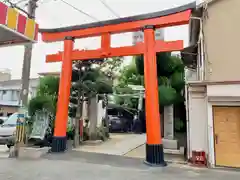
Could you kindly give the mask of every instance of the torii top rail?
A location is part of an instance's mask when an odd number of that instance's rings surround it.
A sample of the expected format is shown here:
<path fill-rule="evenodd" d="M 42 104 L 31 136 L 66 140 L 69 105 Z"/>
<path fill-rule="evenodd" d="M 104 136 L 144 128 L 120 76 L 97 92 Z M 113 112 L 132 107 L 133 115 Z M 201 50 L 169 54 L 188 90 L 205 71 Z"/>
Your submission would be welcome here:
<path fill-rule="evenodd" d="M 166 42 L 159 40 L 155 42 L 154 28 L 160 28 L 179 25 L 188 24 L 190 19 L 192 9 L 196 7 L 195 3 L 191 3 L 180 7 L 158 12 L 143 15 L 117 19 L 115 20 L 104 21 L 77 26 L 53 29 L 40 29 L 43 42 L 49 42 L 64 41 L 64 51 L 56 54 L 48 55 L 46 61 L 51 62 L 62 61 L 62 69 L 59 90 L 56 119 L 55 122 L 54 136 L 52 146 L 52 151 L 57 152 L 63 152 L 66 148 L 66 134 L 68 114 L 68 108 L 70 92 L 72 71 L 72 60 L 83 60 L 99 58 L 103 58 L 117 56 L 126 56 L 144 54 L 144 69 L 146 116 L 146 129 L 147 133 L 146 154 L 146 162 L 155 165 L 165 165 L 163 154 L 163 148 L 161 134 L 158 94 L 158 86 L 156 60 L 156 52 L 177 51 L 183 49 L 183 41 L 178 41 Z M 111 46 L 111 34 L 138 31 L 143 29 L 144 33 L 144 42 L 138 44 L 134 46 L 129 46 L 113 48 Z M 93 37 L 94 36 L 101 36 L 101 46 L 99 49 L 91 50 L 74 50 L 74 39 L 79 38 Z"/>
<path fill-rule="evenodd" d="M 72 60 L 85 60 L 89 59 L 109 57 L 118 56 L 127 56 L 143 54 L 144 48 L 143 43 L 139 43 L 135 46 L 127 46 L 123 47 L 111 48 L 110 42 L 111 40 L 111 34 L 114 34 L 128 32 L 132 32 L 142 30 L 144 26 L 148 25 L 152 25 L 156 28 L 161 28 L 180 25 L 188 24 L 190 17 L 191 13 L 191 9 L 196 8 L 196 3 L 194 2 L 179 7 L 157 12 L 134 16 L 111 20 L 103 21 L 92 23 L 74 26 L 52 29 L 41 29 L 39 30 L 42 35 L 42 40 L 45 42 L 52 42 L 63 41 L 65 37 L 70 36 L 76 38 L 84 38 L 88 37 L 101 36 L 101 48 L 96 50 L 74 50 L 72 54 Z M 166 42 L 159 40 L 156 43 L 155 48 L 156 52 L 178 51 L 183 49 L 183 41 L 176 41 Z M 62 60 L 62 51 L 61 53 L 48 55 L 45 62 L 57 62 Z"/>

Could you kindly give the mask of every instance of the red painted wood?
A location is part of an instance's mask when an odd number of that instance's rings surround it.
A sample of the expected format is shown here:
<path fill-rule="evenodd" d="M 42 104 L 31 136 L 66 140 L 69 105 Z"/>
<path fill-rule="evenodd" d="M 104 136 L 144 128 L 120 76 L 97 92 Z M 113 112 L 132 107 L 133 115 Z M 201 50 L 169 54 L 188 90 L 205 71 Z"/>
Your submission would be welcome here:
<path fill-rule="evenodd" d="M 39 26 L 37 23 L 35 26 L 35 31 L 34 40 L 37 41 L 38 40 L 38 36 Z"/>
<path fill-rule="evenodd" d="M 7 11 L 8 7 L 4 4 L 0 2 L 0 24 L 4 24 L 5 26 L 6 22 L 7 16 Z"/>
<path fill-rule="evenodd" d="M 143 28 L 144 26 L 149 25 L 154 25 L 156 29 L 157 28 L 161 28 L 173 26 L 184 25 L 189 23 L 190 18 L 191 14 L 191 10 L 186 10 L 186 11 L 173 14 L 156 18 L 149 19 L 130 22 L 111 25 L 101 26 L 103 27 L 98 27 L 83 29 L 64 32 L 56 32 L 54 33 L 42 32 L 42 40 L 45 42 L 51 42 L 62 41 L 65 37 L 70 36 L 77 38 L 83 38 L 96 36 L 100 36 L 105 33 L 115 34 L 120 33 L 128 32 L 137 31 Z"/>
<path fill-rule="evenodd" d="M 26 17 L 21 14 L 19 14 L 18 19 L 17 31 L 22 34 L 26 33 L 25 32 L 26 25 L 27 19 Z"/>
<path fill-rule="evenodd" d="M 107 49 L 85 50 L 74 50 L 72 53 L 72 60 L 85 60 L 98 58 L 102 58 L 120 56 L 130 56 L 139 55 L 144 53 L 144 43 L 139 43 L 134 46 L 130 46 L 111 48 Z M 155 51 L 158 52 L 162 52 L 181 51 L 183 48 L 183 42 L 182 40 L 174 41 L 168 41 L 166 42 L 161 40 L 157 40 L 155 43 Z M 63 53 L 64 52 L 60 52 L 56 54 L 50 54 L 46 56 L 46 61 L 47 63 L 52 62 L 58 62 L 62 61 Z"/>

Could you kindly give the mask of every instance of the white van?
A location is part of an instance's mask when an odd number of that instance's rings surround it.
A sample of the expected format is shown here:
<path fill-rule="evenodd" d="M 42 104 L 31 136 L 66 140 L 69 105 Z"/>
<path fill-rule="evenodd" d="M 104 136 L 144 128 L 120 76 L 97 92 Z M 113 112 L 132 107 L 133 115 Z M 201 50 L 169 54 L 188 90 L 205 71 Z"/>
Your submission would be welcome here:
<path fill-rule="evenodd" d="M 0 127 L 0 145 L 6 145 L 10 148 L 11 145 L 15 138 L 16 129 L 16 125 L 18 117 L 18 113 L 15 113 L 13 114 L 7 118 L 7 119 Z"/>

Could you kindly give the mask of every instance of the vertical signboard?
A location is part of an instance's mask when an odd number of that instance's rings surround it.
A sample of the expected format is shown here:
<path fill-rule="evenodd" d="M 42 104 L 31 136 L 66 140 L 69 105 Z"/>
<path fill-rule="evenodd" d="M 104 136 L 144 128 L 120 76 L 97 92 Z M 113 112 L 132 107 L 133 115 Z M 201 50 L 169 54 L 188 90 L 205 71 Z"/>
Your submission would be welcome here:
<path fill-rule="evenodd" d="M 26 109 L 22 107 L 23 108 L 19 108 L 18 115 L 17 123 L 16 132 L 16 142 L 19 143 L 23 143 L 24 141 L 25 133 L 25 129 L 26 113 L 27 113 Z"/>
<path fill-rule="evenodd" d="M 141 31 L 136 31 L 138 32 L 133 32 L 133 45 L 134 45 L 139 42 L 143 42 L 144 38 L 144 33 Z M 158 40 L 164 40 L 164 29 L 160 28 L 161 29 L 156 29 L 155 32 L 155 39 Z"/>

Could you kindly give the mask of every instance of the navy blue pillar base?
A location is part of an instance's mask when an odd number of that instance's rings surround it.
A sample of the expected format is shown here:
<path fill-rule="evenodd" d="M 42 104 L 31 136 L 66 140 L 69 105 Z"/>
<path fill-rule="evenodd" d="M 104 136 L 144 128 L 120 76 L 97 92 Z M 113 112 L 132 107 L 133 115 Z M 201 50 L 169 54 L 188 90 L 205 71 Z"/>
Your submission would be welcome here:
<path fill-rule="evenodd" d="M 165 161 L 164 162 L 164 158 L 163 145 L 161 144 L 146 144 L 146 157 L 145 164 L 152 166 L 158 166 L 162 167 L 167 165 Z"/>
<path fill-rule="evenodd" d="M 52 142 L 51 152 L 57 152 L 55 153 L 61 152 L 65 152 L 67 145 L 66 146 L 67 142 L 67 138 L 66 136 L 64 137 L 55 137 L 54 135 Z"/>

